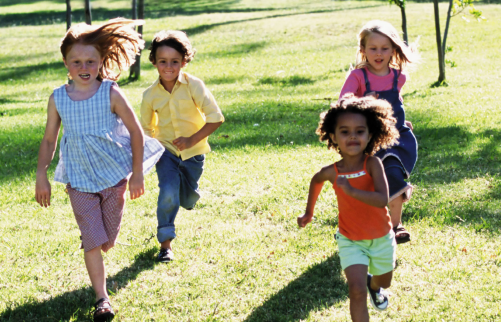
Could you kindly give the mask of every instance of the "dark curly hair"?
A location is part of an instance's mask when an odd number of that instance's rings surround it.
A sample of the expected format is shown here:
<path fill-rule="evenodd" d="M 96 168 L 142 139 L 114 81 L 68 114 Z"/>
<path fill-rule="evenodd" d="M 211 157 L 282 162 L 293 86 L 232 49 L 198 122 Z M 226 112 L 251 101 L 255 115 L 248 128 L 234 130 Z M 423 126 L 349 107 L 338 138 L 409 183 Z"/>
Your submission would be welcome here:
<path fill-rule="evenodd" d="M 374 155 L 380 148 L 385 149 L 397 143 L 398 143 L 399 133 L 395 126 L 397 120 L 393 116 L 392 106 L 385 100 L 376 99 L 371 96 L 358 98 L 351 94 L 347 94 L 335 104 L 332 104 L 329 110 L 320 114 L 320 121 L 316 132 L 320 137 L 320 141 L 327 141 L 328 149 L 334 149 L 339 152 L 337 144 L 331 140 L 330 134 L 334 134 L 339 116 L 346 113 L 354 113 L 364 115 L 367 121 L 368 130 L 372 137 L 364 151 L 367 155 Z"/>
<path fill-rule="evenodd" d="M 150 50 L 149 60 L 152 64 L 156 64 L 156 52 L 158 48 L 162 46 L 166 46 L 170 47 L 174 49 L 181 54 L 185 63 L 188 63 L 193 60 L 196 50 L 192 46 L 190 41 L 187 36 L 185 32 L 176 30 L 174 31 L 170 30 L 166 31 L 164 30 L 155 34 L 152 42 L 148 49 Z"/>

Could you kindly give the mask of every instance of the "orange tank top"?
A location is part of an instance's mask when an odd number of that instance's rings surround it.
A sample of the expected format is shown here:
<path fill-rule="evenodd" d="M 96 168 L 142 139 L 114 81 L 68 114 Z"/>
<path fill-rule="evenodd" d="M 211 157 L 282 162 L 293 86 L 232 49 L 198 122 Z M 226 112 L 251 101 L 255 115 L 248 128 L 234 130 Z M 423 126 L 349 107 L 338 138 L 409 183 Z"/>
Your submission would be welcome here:
<path fill-rule="evenodd" d="M 339 231 L 347 238 L 353 240 L 370 240 L 382 237 L 388 234 L 392 228 L 390 216 L 386 207 L 382 208 L 374 207 L 345 194 L 343 190 L 334 183 L 333 186 L 337 197 L 339 213 Z M 343 176 L 347 178 L 352 187 L 366 191 L 375 191 L 373 179 L 369 174 L 366 168 L 368 157 L 367 155 L 364 162 L 363 170 L 355 172 L 343 173 L 339 173 L 336 163 L 334 166 L 337 176 Z"/>

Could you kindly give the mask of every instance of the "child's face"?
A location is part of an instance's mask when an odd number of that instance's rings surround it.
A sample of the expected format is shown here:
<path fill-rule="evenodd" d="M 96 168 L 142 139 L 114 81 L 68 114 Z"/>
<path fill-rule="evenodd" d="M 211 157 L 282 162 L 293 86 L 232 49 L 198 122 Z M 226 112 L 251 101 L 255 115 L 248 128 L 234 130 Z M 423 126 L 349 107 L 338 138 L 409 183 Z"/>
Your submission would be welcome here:
<path fill-rule="evenodd" d="M 356 113 L 351 113 L 347 112 L 342 114 L 338 117 L 334 135 L 331 133 L 331 139 L 338 145 L 340 150 L 344 156 L 348 155 L 353 156 L 364 153 L 365 150 L 372 136 L 369 132 L 366 118 L 364 115 Z"/>
<path fill-rule="evenodd" d="M 361 47 L 361 51 L 366 57 L 370 66 L 369 65 L 369 70 L 373 73 L 380 76 L 386 76 L 389 72 L 389 63 L 391 58 L 395 51 L 389 38 L 379 33 L 373 32 L 366 37 L 365 47 Z"/>
<path fill-rule="evenodd" d="M 161 46 L 157 48 L 156 55 L 156 62 L 154 65 L 157 69 L 161 80 L 164 85 L 170 85 L 175 84 L 178 78 L 180 71 L 186 64 L 181 53 L 171 47 L 165 46 Z"/>
<path fill-rule="evenodd" d="M 63 60 L 70 75 L 74 82 L 80 85 L 86 85 L 91 83 L 96 80 L 103 62 L 98 50 L 94 46 L 81 44 L 78 43 L 73 45 Z"/>

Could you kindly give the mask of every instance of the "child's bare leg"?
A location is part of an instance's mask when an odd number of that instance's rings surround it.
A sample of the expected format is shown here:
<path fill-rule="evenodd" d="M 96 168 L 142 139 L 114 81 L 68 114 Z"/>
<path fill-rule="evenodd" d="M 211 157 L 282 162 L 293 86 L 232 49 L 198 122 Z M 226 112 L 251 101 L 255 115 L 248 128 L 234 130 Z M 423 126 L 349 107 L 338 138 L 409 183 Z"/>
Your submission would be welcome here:
<path fill-rule="evenodd" d="M 166 249 L 168 249 L 172 250 L 171 245 L 171 241 L 173 241 L 169 239 L 161 243 L 159 244 L 161 244 L 161 248 Z"/>
<path fill-rule="evenodd" d="M 403 206 L 403 195 L 399 195 L 389 203 L 390 213 L 392 223 L 392 227 L 396 227 L 397 226 L 401 223 L 401 219 Z"/>
<path fill-rule="evenodd" d="M 86 266 L 91 282 L 93 288 L 96 294 L 96 301 L 102 298 L 108 298 L 108 294 L 106 288 L 106 275 L 104 263 L 103 258 L 101 252 L 101 246 L 98 246 L 87 252 L 84 252 L 84 258 Z"/>
<path fill-rule="evenodd" d="M 349 290 L 350 306 L 350 312 L 352 321 L 357 322 L 365 322 L 369 321 L 369 317 L 367 303 L 367 277 L 368 267 L 365 265 L 358 264 L 347 267 L 344 271 L 348 281 Z"/>
<path fill-rule="evenodd" d="M 385 289 L 390 287 L 391 285 L 393 270 L 389 272 L 381 275 L 376 275 L 372 276 L 371 282 L 370 286 L 372 290 L 377 291 L 381 288 Z"/>

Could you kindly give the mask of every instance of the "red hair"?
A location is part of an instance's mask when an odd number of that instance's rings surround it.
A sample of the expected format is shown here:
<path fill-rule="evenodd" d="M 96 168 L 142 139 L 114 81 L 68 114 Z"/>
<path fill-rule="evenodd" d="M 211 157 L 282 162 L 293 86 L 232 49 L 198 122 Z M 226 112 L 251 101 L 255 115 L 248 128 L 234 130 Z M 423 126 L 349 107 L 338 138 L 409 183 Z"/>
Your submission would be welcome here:
<path fill-rule="evenodd" d="M 117 80 L 122 72 L 133 64 L 136 56 L 144 46 L 145 43 L 140 34 L 133 29 L 134 26 L 144 24 L 144 20 L 130 20 L 122 18 L 117 18 L 99 26 L 93 26 L 83 23 L 72 26 L 63 38 L 61 42 L 60 49 L 64 59 L 74 44 L 90 45 L 96 48 L 104 62 L 99 71 L 98 80 L 106 79 Z M 118 67 L 118 72 L 113 71 Z"/>

